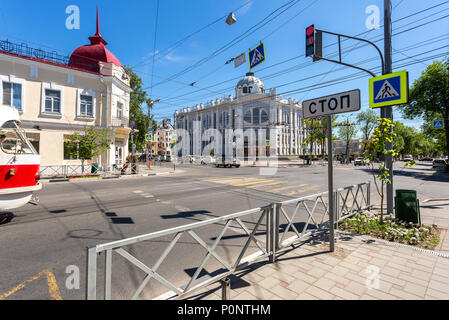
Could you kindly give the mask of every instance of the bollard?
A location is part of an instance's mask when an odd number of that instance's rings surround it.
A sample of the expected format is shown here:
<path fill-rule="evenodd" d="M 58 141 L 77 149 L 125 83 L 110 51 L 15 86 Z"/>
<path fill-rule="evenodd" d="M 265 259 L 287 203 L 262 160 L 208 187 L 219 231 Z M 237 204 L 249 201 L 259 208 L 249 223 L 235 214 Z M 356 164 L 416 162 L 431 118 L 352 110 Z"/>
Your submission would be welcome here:
<path fill-rule="evenodd" d="M 220 279 L 221 284 L 222 296 L 222 300 L 230 300 L 230 286 L 231 282 L 229 278 L 225 278 L 221 280 Z"/>

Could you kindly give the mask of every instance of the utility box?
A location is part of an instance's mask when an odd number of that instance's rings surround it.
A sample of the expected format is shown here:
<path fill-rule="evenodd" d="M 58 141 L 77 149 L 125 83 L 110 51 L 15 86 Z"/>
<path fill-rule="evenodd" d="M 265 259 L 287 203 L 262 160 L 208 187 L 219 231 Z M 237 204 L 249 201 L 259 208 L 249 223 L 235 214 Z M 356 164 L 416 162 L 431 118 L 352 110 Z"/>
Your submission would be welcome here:
<path fill-rule="evenodd" d="M 421 224 L 420 213 L 419 201 L 417 197 L 417 193 L 415 190 L 411 190 L 397 189 L 395 199 L 395 217 L 400 220 L 417 224 Z"/>

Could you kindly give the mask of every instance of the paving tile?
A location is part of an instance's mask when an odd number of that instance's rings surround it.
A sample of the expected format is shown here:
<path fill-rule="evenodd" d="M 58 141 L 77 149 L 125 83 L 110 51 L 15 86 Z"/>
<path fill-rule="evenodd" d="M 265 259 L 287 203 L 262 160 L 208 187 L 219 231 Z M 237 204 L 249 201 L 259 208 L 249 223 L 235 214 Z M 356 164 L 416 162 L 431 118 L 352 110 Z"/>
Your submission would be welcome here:
<path fill-rule="evenodd" d="M 423 286 L 408 282 L 404 287 L 404 291 L 413 294 L 422 298 L 425 296 L 426 288 L 426 286 Z"/>
<path fill-rule="evenodd" d="M 359 297 L 356 295 L 344 289 L 338 288 L 339 287 L 334 287 L 329 290 L 332 294 L 333 294 L 337 296 L 346 300 L 357 300 Z"/>
<path fill-rule="evenodd" d="M 331 256 L 327 256 L 325 257 L 327 258 L 323 259 L 322 263 L 332 266 L 332 267 L 338 264 L 339 262 L 340 264 L 341 259 L 336 258 Z"/>
<path fill-rule="evenodd" d="M 328 279 L 324 277 L 314 283 L 313 286 L 315 286 L 319 288 L 327 291 L 334 286 L 335 286 L 336 282 L 332 280 Z"/>
<path fill-rule="evenodd" d="M 275 270 L 269 266 L 267 265 L 265 265 L 255 270 L 254 272 L 258 275 L 264 278 L 271 276 L 277 271 Z"/>
<path fill-rule="evenodd" d="M 302 293 L 295 297 L 295 300 L 317 300 L 319 299 L 311 295 L 306 292 L 302 292 Z"/>
<path fill-rule="evenodd" d="M 335 274 L 332 272 L 328 273 L 324 276 L 326 278 L 334 281 L 338 284 L 339 283 L 343 285 L 344 286 L 348 284 L 351 280 L 344 277 L 340 275 Z"/>
<path fill-rule="evenodd" d="M 273 277 L 269 277 L 259 282 L 258 285 L 262 286 L 264 288 L 269 290 L 270 289 L 274 287 L 279 285 L 280 284 L 280 280 Z"/>
<path fill-rule="evenodd" d="M 366 293 L 376 298 L 376 299 L 385 300 L 400 300 L 402 299 L 397 297 L 382 291 L 374 289 L 369 289 Z"/>
<path fill-rule="evenodd" d="M 412 268 L 407 265 L 409 265 L 406 261 L 405 259 L 401 259 L 401 262 L 391 259 L 393 260 L 389 261 L 385 267 L 389 267 L 400 271 L 407 272 L 411 273 L 413 269 Z"/>
<path fill-rule="evenodd" d="M 434 280 L 442 283 L 449 284 L 449 273 L 446 277 L 438 275 L 439 274 L 432 274 L 431 276 L 431 280 Z"/>
<path fill-rule="evenodd" d="M 231 293 L 231 300 L 258 300 L 260 299 L 256 297 L 250 293 L 246 291 L 243 292 L 233 297 Z"/>
<path fill-rule="evenodd" d="M 382 259 L 375 257 L 374 257 L 368 262 L 372 265 L 374 265 L 380 268 L 384 266 L 388 263 L 388 260 Z"/>
<path fill-rule="evenodd" d="M 377 298 L 365 293 L 366 294 L 363 294 L 360 298 L 360 300 L 378 300 L 378 298 Z"/>
<path fill-rule="evenodd" d="M 295 280 L 296 278 L 293 276 L 284 272 L 277 272 L 279 273 L 274 273 L 272 276 L 284 282 L 290 283 L 291 282 Z M 302 272 L 300 271 L 295 271 L 298 272 Z"/>
<path fill-rule="evenodd" d="M 449 271 L 446 270 L 438 267 L 436 267 L 432 270 L 433 274 L 439 275 L 445 277 L 443 276 L 447 276 L 449 275 Z"/>
<path fill-rule="evenodd" d="M 311 285 L 311 284 L 301 280 L 293 280 L 287 287 L 288 289 L 298 294 L 299 294 L 302 292 Z"/>
<path fill-rule="evenodd" d="M 313 268 L 307 272 L 307 274 L 316 278 L 320 278 L 324 276 L 327 272 L 327 271 L 317 267 L 315 267 Z"/>
<path fill-rule="evenodd" d="M 387 264 L 387 265 L 382 268 L 381 272 L 389 275 L 393 277 L 398 277 L 398 276 L 401 272 L 401 270 L 392 267 Z"/>
<path fill-rule="evenodd" d="M 276 295 L 277 295 L 286 300 L 291 300 L 295 298 L 298 294 L 286 288 L 279 286 L 277 286 L 271 289 L 271 291 Z"/>
<path fill-rule="evenodd" d="M 433 280 L 431 280 L 428 285 L 428 288 L 432 288 L 431 289 L 440 291 L 449 295 L 449 284 L 445 284 L 445 283 Z"/>
<path fill-rule="evenodd" d="M 337 275 L 342 277 L 347 274 L 347 273 L 351 271 L 350 270 L 339 265 L 335 266 L 331 271 L 333 273 Z"/>
<path fill-rule="evenodd" d="M 318 279 L 305 273 L 298 273 L 293 275 L 295 278 L 306 282 L 311 284 L 315 282 Z"/>
<path fill-rule="evenodd" d="M 357 282 L 353 281 L 351 281 L 345 288 L 345 290 L 350 291 L 350 292 L 359 296 L 360 296 L 368 290 L 368 289 L 365 283 L 361 284 Z"/>
<path fill-rule="evenodd" d="M 449 293 L 445 293 L 431 288 L 428 288 L 426 292 L 426 296 L 427 295 L 434 297 L 438 299 L 442 299 L 447 300 L 449 299 Z"/>
<path fill-rule="evenodd" d="M 256 286 L 250 286 L 246 291 L 256 297 L 262 300 L 270 300 L 273 295 L 273 293 L 271 291 L 264 288 L 260 286 L 254 285 Z"/>
<path fill-rule="evenodd" d="M 316 297 L 321 300 L 332 300 L 333 298 L 335 296 L 327 291 L 326 291 L 314 286 L 311 286 L 304 291 Z"/>
<path fill-rule="evenodd" d="M 428 282 L 428 281 L 423 280 L 412 275 L 413 274 L 408 275 L 408 274 L 401 273 L 397 278 L 414 284 L 422 286 L 426 286 Z"/>
<path fill-rule="evenodd" d="M 408 300 L 420 300 L 423 298 L 419 296 L 414 294 L 409 293 L 403 290 L 399 290 L 395 288 L 391 288 L 390 292 L 389 293 L 400 298 Z"/>
<path fill-rule="evenodd" d="M 362 271 L 364 268 L 356 264 L 344 261 L 342 261 L 342 262 L 338 264 L 338 266 L 346 268 L 353 271 L 358 272 Z"/>
<path fill-rule="evenodd" d="M 391 282 L 389 283 L 395 284 L 399 286 L 404 286 L 406 283 L 406 281 L 398 278 L 392 277 L 388 275 L 381 273 L 380 278 L 381 276 L 382 281 Z"/>

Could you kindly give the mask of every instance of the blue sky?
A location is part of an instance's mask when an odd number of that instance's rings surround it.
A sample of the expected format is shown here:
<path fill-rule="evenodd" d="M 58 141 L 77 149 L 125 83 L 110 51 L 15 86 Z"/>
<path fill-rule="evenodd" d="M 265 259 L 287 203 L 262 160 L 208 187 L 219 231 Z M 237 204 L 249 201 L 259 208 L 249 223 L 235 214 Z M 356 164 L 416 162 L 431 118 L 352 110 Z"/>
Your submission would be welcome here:
<path fill-rule="evenodd" d="M 254 32 L 244 33 L 278 8 L 292 0 L 188 0 L 161 0 L 159 6 L 155 62 L 153 80 L 151 76 L 157 0 L 108 1 L 100 0 L 96 2 L 84 0 L 72 1 L 51 0 L 45 1 L 0 1 L 1 38 L 13 41 L 24 41 L 43 48 L 52 48 L 62 54 L 68 55 L 79 46 L 89 43 L 87 38 L 95 33 L 95 16 L 97 3 L 100 10 L 101 35 L 109 42 L 108 47 L 123 64 L 131 65 L 142 78 L 149 94 L 155 99 L 162 99 L 152 108 L 156 119 L 171 118 L 175 110 L 232 94 L 238 80 L 226 81 L 241 77 L 250 69 L 245 64 L 237 68 L 224 62 L 254 47 L 261 41 L 265 43 L 266 61 L 252 70 L 265 84 L 266 88 L 277 88 L 278 93 L 304 89 L 284 96 L 296 98 L 300 101 L 343 91 L 359 88 L 362 93 L 362 109 L 366 109 L 368 101 L 368 73 L 357 79 L 316 89 L 321 83 L 354 74 L 357 70 L 323 61 L 312 63 L 311 58 L 305 58 L 305 28 L 312 24 L 321 29 L 351 35 L 362 34 L 362 38 L 373 40 L 383 39 L 383 28 L 368 31 L 365 23 L 369 15 L 365 11 L 370 4 L 380 8 L 380 24 L 383 25 L 383 0 L 300 0 L 282 14 Z M 449 52 L 449 17 L 432 22 L 449 14 L 449 2 L 432 0 L 392 0 L 393 34 L 406 31 L 393 37 L 393 71 L 409 70 L 410 85 L 433 60 L 416 61 L 420 59 Z M 380 65 L 375 49 L 350 40 L 343 43 L 343 61 L 353 63 L 370 60 L 359 66 L 373 70 Z M 195 64 L 235 38 L 242 35 L 241 40 L 230 48 L 190 71 L 168 81 L 164 80 Z M 229 27 L 223 19 L 191 37 L 172 50 L 162 51 L 172 48 L 175 43 L 231 11 L 235 12 L 237 22 Z M 77 5 L 80 9 L 80 30 L 68 30 L 65 25 L 68 16 L 65 12 L 68 5 Z M 335 53 L 337 49 L 334 37 L 324 36 L 325 56 Z M 420 121 L 403 120 L 405 124 L 419 127 Z M 436 8 L 402 19 L 417 12 L 441 4 Z M 355 113 L 338 117 L 342 120 L 348 117 L 354 120 Z M 401 119 L 400 112 L 394 111 L 395 120 Z M 376 42 L 383 52 L 383 40 Z M 409 63 L 416 63 L 405 67 L 400 65 Z"/>

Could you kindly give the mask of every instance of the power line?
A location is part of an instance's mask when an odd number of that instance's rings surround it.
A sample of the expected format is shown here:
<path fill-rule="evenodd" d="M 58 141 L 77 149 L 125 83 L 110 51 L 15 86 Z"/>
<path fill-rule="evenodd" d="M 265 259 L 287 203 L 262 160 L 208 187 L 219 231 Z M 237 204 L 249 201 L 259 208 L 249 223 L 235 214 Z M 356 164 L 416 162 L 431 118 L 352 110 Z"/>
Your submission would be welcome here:
<path fill-rule="evenodd" d="M 159 0 L 157 0 L 156 16 L 155 23 L 154 42 L 153 48 L 153 52 L 155 52 L 156 48 L 157 36 L 158 23 L 159 11 Z M 153 83 L 154 67 L 154 60 L 155 56 L 153 53 L 152 65 L 151 78 L 151 82 L 150 97 L 152 97 L 152 87 Z"/>

